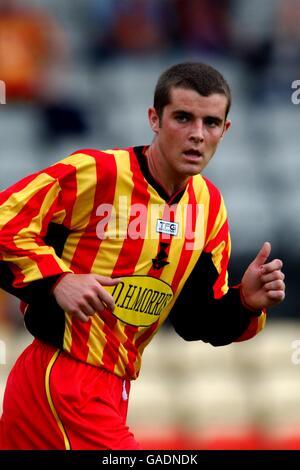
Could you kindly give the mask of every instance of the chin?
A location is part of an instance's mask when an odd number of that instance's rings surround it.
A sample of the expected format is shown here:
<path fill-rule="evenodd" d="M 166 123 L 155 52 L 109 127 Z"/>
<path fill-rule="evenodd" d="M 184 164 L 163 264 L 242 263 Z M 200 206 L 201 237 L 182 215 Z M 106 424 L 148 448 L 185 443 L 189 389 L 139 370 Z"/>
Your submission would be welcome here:
<path fill-rule="evenodd" d="M 203 171 L 204 167 L 203 165 L 199 165 L 195 164 L 193 165 L 189 165 L 185 172 L 188 176 L 193 176 L 199 174 Z"/>

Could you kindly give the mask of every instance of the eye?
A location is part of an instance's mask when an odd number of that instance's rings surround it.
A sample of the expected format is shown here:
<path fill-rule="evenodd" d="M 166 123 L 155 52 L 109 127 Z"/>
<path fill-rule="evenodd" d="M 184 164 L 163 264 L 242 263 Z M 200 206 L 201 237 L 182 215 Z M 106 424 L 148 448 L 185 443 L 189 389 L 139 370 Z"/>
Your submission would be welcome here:
<path fill-rule="evenodd" d="M 175 117 L 176 121 L 180 123 L 187 123 L 190 119 L 190 117 L 186 114 L 177 114 Z"/>
<path fill-rule="evenodd" d="M 221 120 L 220 120 L 217 118 L 212 117 L 208 117 L 204 119 L 204 124 L 211 128 L 218 127 L 222 126 L 221 125 Z"/>

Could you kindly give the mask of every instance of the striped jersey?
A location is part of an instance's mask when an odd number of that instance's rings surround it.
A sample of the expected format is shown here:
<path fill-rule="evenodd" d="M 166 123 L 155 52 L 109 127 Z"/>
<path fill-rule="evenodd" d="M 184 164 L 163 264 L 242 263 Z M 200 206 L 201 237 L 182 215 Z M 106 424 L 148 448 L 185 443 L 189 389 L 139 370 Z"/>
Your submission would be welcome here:
<path fill-rule="evenodd" d="M 136 379 L 140 369 L 142 351 L 168 316 L 179 334 L 187 339 L 201 339 L 217 345 L 252 337 L 263 327 L 265 312 L 251 312 L 242 306 L 238 288 L 229 288 L 227 269 L 230 252 L 230 240 L 226 210 L 222 196 L 216 187 L 201 175 L 192 176 L 184 189 L 170 198 L 149 173 L 144 146 L 106 151 L 84 150 L 75 153 L 46 169 L 23 179 L 0 194 L 0 286 L 23 300 L 28 305 L 25 309 L 25 324 L 33 335 L 62 349 L 78 360 L 97 366 L 126 379 Z M 83 323 L 59 307 L 51 293 L 52 286 L 62 274 L 68 272 L 84 274 L 93 273 L 121 279 L 117 286 L 104 286 L 114 297 L 116 306 L 113 313 L 107 309 L 90 317 L 88 323 Z"/>

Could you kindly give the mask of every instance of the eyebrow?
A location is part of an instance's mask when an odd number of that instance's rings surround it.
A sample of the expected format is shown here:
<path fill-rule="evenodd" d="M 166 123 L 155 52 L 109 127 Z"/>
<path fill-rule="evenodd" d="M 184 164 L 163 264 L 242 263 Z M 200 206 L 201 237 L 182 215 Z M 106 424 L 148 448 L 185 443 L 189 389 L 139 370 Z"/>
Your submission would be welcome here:
<path fill-rule="evenodd" d="M 203 120 L 210 120 L 216 123 L 216 124 L 220 124 L 225 120 L 215 115 L 207 115 L 203 117 Z M 180 109 L 176 109 L 178 110 L 174 110 L 172 113 L 174 116 L 179 115 L 184 115 L 188 117 L 193 117 L 194 115 L 193 113 Z"/>
<path fill-rule="evenodd" d="M 221 124 L 223 121 L 224 120 L 220 118 L 217 116 L 213 116 L 209 115 L 207 116 L 206 116 L 202 119 L 206 120 L 210 120 L 216 123 L 217 124 Z"/>
<path fill-rule="evenodd" d="M 178 115 L 179 114 L 189 116 L 194 116 L 194 114 L 188 111 L 183 110 L 179 109 L 175 110 L 171 113 L 174 115 Z"/>

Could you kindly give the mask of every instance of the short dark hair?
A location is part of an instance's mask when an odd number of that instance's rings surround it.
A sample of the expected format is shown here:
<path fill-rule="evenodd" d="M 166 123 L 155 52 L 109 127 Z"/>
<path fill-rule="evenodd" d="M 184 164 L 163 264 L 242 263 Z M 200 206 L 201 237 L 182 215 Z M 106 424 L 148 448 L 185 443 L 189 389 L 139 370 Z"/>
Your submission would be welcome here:
<path fill-rule="evenodd" d="M 231 106 L 231 91 L 229 85 L 220 72 L 219 72 L 211 66 L 203 63 L 193 62 L 187 62 L 174 65 L 161 74 L 156 85 L 154 96 L 154 107 L 160 119 L 161 119 L 164 107 L 170 103 L 170 91 L 172 87 L 191 89 L 203 96 L 208 96 L 215 93 L 225 95 L 227 99 L 227 105 L 225 115 L 226 118 Z"/>

